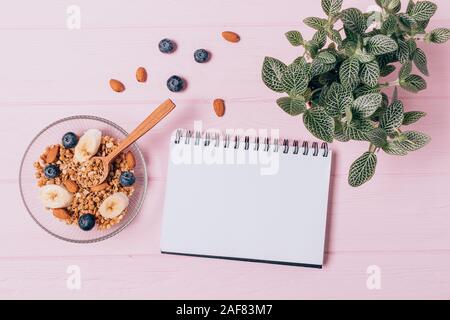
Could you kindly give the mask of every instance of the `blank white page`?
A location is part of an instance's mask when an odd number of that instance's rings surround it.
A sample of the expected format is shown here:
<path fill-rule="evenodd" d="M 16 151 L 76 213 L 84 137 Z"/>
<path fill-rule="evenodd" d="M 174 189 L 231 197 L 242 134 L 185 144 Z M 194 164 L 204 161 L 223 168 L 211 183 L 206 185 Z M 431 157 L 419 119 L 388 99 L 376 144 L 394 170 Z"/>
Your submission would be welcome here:
<path fill-rule="evenodd" d="M 328 197 L 331 162 L 331 150 L 326 157 L 323 149 L 318 149 L 318 155 L 313 155 L 314 151 L 309 143 L 309 153 L 303 156 L 304 149 L 300 148 L 296 155 L 292 144 L 286 154 L 282 145 L 274 152 L 274 145 L 270 145 L 270 151 L 265 151 L 265 145 L 261 144 L 258 151 L 254 143 L 249 144 L 249 150 L 245 150 L 243 140 L 236 150 L 232 141 L 230 147 L 224 148 L 225 141 L 211 142 L 210 146 L 205 146 L 205 140 L 199 140 L 199 145 L 195 145 L 195 139 L 191 138 L 187 144 L 183 137 L 178 145 L 172 138 L 166 191 L 161 243 L 161 252 L 190 255 L 321 267 L 323 262 Z M 217 160 L 223 158 L 223 163 Z"/>

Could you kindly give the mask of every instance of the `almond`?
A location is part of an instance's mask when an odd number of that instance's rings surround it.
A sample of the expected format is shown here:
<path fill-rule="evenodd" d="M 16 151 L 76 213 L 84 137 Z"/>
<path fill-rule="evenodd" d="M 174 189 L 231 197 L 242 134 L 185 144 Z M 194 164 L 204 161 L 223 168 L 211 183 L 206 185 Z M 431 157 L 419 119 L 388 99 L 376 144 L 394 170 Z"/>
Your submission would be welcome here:
<path fill-rule="evenodd" d="M 213 103 L 214 110 L 215 112 L 218 117 L 222 117 L 224 115 L 225 111 L 225 107 L 224 100 L 222 99 L 215 99 Z"/>
<path fill-rule="evenodd" d="M 129 169 L 134 169 L 136 165 L 136 161 L 134 156 L 132 152 L 130 151 L 128 151 L 125 157 L 127 165 Z"/>
<path fill-rule="evenodd" d="M 61 208 L 59 209 L 53 209 L 52 212 L 53 214 L 56 218 L 66 220 L 71 218 L 71 216 L 70 215 L 66 209 Z"/>
<path fill-rule="evenodd" d="M 136 72 L 136 78 L 138 82 L 142 82 L 142 83 L 147 81 L 147 72 L 145 68 L 143 67 L 139 67 Z"/>
<path fill-rule="evenodd" d="M 226 31 L 222 32 L 222 37 L 226 40 L 230 42 L 236 43 L 240 41 L 240 37 L 237 33 L 230 31 Z"/>
<path fill-rule="evenodd" d="M 105 189 L 109 186 L 107 182 L 104 182 L 104 183 L 94 186 L 91 189 L 91 191 L 96 192 L 101 191 Z"/>
<path fill-rule="evenodd" d="M 59 145 L 52 145 L 48 150 L 45 156 L 45 160 L 47 164 L 56 162 L 59 152 Z"/>
<path fill-rule="evenodd" d="M 118 80 L 114 79 L 111 79 L 109 83 L 110 83 L 111 88 L 116 92 L 123 92 L 125 89 L 125 87 L 123 83 Z"/>
<path fill-rule="evenodd" d="M 78 186 L 76 182 L 72 180 L 65 180 L 63 183 L 67 190 L 72 193 L 76 193 L 78 190 Z"/>

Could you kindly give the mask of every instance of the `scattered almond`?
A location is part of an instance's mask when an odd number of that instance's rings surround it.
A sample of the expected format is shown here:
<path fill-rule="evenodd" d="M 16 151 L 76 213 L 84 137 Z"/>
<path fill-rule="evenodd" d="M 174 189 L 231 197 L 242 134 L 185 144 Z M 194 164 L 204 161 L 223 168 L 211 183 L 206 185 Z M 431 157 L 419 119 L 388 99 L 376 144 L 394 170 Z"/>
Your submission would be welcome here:
<path fill-rule="evenodd" d="M 71 216 L 70 215 L 66 209 L 61 208 L 59 209 L 53 209 L 52 212 L 53 214 L 56 218 L 66 220 L 71 218 Z"/>
<path fill-rule="evenodd" d="M 222 117 L 224 115 L 225 111 L 225 104 L 223 99 L 215 99 L 213 103 L 214 110 L 216 114 L 218 117 Z"/>
<path fill-rule="evenodd" d="M 145 68 L 143 67 L 139 67 L 136 72 L 136 78 L 138 82 L 142 82 L 142 83 L 147 81 L 147 72 Z"/>
<path fill-rule="evenodd" d="M 240 41 L 240 37 L 237 33 L 230 31 L 226 31 L 222 32 L 222 37 L 226 40 L 230 42 L 236 43 Z"/>
<path fill-rule="evenodd" d="M 72 193 L 75 193 L 79 190 L 78 185 L 75 181 L 71 180 L 65 180 L 63 183 L 67 190 Z"/>
<path fill-rule="evenodd" d="M 45 156 L 45 161 L 47 164 L 52 163 L 53 163 L 57 160 L 59 152 L 59 145 L 52 145 L 48 150 Z"/>
<path fill-rule="evenodd" d="M 111 79 L 109 83 L 110 83 L 111 88 L 116 92 L 123 92 L 125 89 L 125 87 L 123 83 L 118 80 L 114 79 Z"/>
<path fill-rule="evenodd" d="M 107 188 L 110 185 L 106 182 L 103 183 L 95 186 L 94 185 L 91 189 L 91 191 L 96 192 L 101 191 Z"/>
<path fill-rule="evenodd" d="M 132 152 L 130 151 L 128 151 L 125 157 L 127 165 L 130 170 L 135 168 L 136 164 L 136 161 L 134 156 Z"/>

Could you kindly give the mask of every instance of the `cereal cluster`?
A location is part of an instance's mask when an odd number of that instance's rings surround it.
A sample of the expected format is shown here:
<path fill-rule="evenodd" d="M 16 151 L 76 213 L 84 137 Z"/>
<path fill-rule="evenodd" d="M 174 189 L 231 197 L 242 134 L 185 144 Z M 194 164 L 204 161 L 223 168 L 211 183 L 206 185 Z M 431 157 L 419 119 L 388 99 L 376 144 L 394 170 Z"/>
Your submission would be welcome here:
<path fill-rule="evenodd" d="M 108 229 L 122 220 L 128 209 L 125 209 L 115 217 L 111 218 L 105 218 L 99 211 L 101 204 L 109 197 L 118 193 L 124 193 L 129 199 L 134 191 L 134 186 L 121 183 L 121 177 L 124 172 L 132 176 L 135 163 L 135 159 L 131 152 L 119 154 L 112 163 L 108 177 L 102 184 L 98 184 L 99 178 L 103 174 L 102 167 L 99 170 L 97 161 L 88 161 L 80 163 L 74 159 L 75 148 L 67 148 L 61 144 L 49 146 L 34 164 L 37 184 L 41 189 L 45 186 L 54 185 L 60 186 L 64 188 L 72 195 L 71 202 L 67 207 L 61 208 L 53 208 L 52 210 L 55 217 L 66 222 L 68 224 L 78 224 L 83 229 L 80 219 L 83 215 L 88 214 L 95 218 L 95 225 L 100 229 Z M 112 137 L 108 136 L 102 136 L 96 157 L 103 157 L 113 152 L 118 145 L 118 141 Z M 57 175 L 53 178 L 49 169 L 56 171 Z"/>

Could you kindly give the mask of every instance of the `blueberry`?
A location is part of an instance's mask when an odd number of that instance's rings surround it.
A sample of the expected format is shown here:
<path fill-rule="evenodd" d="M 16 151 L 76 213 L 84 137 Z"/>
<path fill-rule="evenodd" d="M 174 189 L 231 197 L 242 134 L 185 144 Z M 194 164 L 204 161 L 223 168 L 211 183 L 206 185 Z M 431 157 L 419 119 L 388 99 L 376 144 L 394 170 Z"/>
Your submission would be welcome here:
<path fill-rule="evenodd" d="M 77 145 L 78 141 L 78 139 L 77 135 L 72 132 L 69 132 L 63 135 L 62 142 L 63 146 L 68 149 L 73 148 Z"/>
<path fill-rule="evenodd" d="M 58 166 L 53 164 L 52 164 L 45 166 L 44 172 L 45 176 L 50 179 L 53 179 L 59 176 L 61 172 Z"/>
<path fill-rule="evenodd" d="M 178 76 L 174 76 L 176 75 L 172 76 L 167 80 L 167 86 L 170 91 L 174 92 L 178 92 L 184 89 L 184 80 Z"/>
<path fill-rule="evenodd" d="M 136 179 L 133 173 L 128 171 L 124 171 L 120 176 L 120 184 L 125 187 L 126 187 L 130 186 L 134 184 Z"/>
<path fill-rule="evenodd" d="M 93 214 L 87 213 L 88 214 L 83 214 L 79 217 L 78 222 L 79 227 L 83 230 L 86 231 L 88 231 L 92 229 L 95 225 L 96 221 L 95 222 L 95 217 Z"/>
<path fill-rule="evenodd" d="M 194 58 L 196 62 L 201 63 L 207 62 L 209 58 L 209 52 L 204 49 L 199 49 L 194 52 Z"/>
<path fill-rule="evenodd" d="M 171 40 L 166 38 L 166 39 L 161 40 L 159 43 L 159 50 L 163 53 L 172 53 L 175 49 L 175 43 Z"/>

